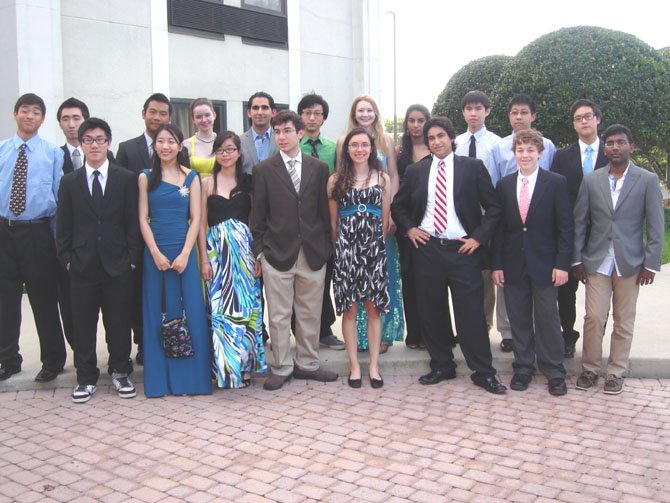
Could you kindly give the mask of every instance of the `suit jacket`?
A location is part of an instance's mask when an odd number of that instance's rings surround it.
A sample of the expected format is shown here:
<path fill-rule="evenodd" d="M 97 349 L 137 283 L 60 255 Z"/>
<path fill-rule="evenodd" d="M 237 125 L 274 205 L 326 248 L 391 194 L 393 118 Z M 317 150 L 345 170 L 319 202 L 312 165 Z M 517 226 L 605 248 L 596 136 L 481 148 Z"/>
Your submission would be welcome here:
<path fill-rule="evenodd" d="M 296 193 L 293 183 L 280 154 L 276 154 L 253 168 L 253 184 L 254 190 L 252 219 L 253 253 L 257 258 L 262 252 L 269 263 L 278 270 L 285 271 L 289 269 L 295 264 L 301 246 L 311 270 L 319 270 L 331 256 L 330 229 L 326 186 L 329 173 L 327 164 L 310 156 L 302 155 L 302 164 L 300 192 Z"/>
<path fill-rule="evenodd" d="M 240 138 L 243 158 L 243 170 L 245 173 L 252 174 L 253 168 L 260 162 L 257 153 L 251 128 L 242 134 Z M 271 127 L 270 129 L 270 141 L 268 158 L 272 157 L 273 155 L 278 154 L 279 150 L 275 142 L 274 134 Z"/>
<path fill-rule="evenodd" d="M 66 174 L 72 172 L 74 169 L 71 156 L 68 148 L 65 144 L 60 147 L 64 153 L 64 158 L 63 173 Z M 107 159 L 111 162 L 115 162 L 114 154 L 110 151 L 112 150 L 108 150 L 107 155 Z M 82 157 L 82 163 L 85 161 Z"/>
<path fill-rule="evenodd" d="M 120 143 L 116 155 L 116 163 L 121 166 L 126 168 L 138 175 L 142 169 L 151 169 L 152 165 L 152 160 L 149 154 L 144 133 L 137 137 Z M 190 161 L 186 149 L 182 149 L 178 156 L 180 164 L 190 169 Z"/>
<path fill-rule="evenodd" d="M 638 273 L 641 266 L 656 271 L 660 270 L 662 249 L 664 234 L 664 212 L 658 176 L 630 162 L 616 207 L 613 208 L 610 188 L 609 167 L 595 171 L 585 176 L 581 185 L 574 210 L 575 234 L 573 263 L 583 263 L 587 273 L 595 273 L 607 254 L 611 243 L 613 243 L 616 263 L 622 276 L 630 276 Z M 646 247 L 643 241 L 643 224 L 646 224 Z"/>
<path fill-rule="evenodd" d="M 579 143 L 577 142 L 567 147 L 560 149 L 556 153 L 551 166 L 551 171 L 563 175 L 567 180 L 571 203 L 573 209 L 583 177 L 581 150 Z M 604 153 L 604 142 L 601 140 L 599 144 L 599 149 L 594 166 L 594 170 L 603 167 L 609 163 Z"/>
<path fill-rule="evenodd" d="M 453 193 L 454 208 L 461 224 L 469 236 L 475 239 L 482 245 L 487 244 L 491 238 L 495 227 L 501 218 L 501 208 L 489 174 L 482 160 L 454 155 L 454 170 Z M 402 184 L 392 203 L 391 209 L 393 219 L 402 235 L 406 235 L 410 228 L 420 226 L 423 219 L 427 203 L 429 178 L 432 155 L 408 167 Z M 486 211 L 482 215 L 482 207 Z"/>
<path fill-rule="evenodd" d="M 497 186 L 497 190 L 503 210 L 503 218 L 496 230 L 492 244 L 492 270 L 504 270 L 505 283 L 516 284 L 522 277 L 525 269 L 535 285 L 542 286 L 552 284 L 552 272 L 554 268 L 569 272 L 572 255 L 574 227 L 566 177 L 538 168 L 538 173 L 525 224 L 521 220 L 517 196 L 517 173 L 511 174 L 500 180 Z"/>
<path fill-rule="evenodd" d="M 94 278 L 101 265 L 109 276 L 118 276 L 130 270 L 132 264 L 139 264 L 142 247 L 139 230 L 138 209 L 138 188 L 136 176 L 125 169 L 110 163 L 104 194 L 101 215 L 96 213 L 86 177 L 86 169 L 80 169 L 63 176 L 60 183 L 58 204 L 56 237 L 58 258 L 64 268 L 70 263 L 70 271 Z"/>

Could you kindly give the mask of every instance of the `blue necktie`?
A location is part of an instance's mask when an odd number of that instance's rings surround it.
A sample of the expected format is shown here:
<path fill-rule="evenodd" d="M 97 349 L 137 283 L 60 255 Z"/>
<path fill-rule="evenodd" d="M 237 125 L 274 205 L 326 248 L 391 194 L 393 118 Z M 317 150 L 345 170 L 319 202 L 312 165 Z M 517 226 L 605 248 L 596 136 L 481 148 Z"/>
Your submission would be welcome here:
<path fill-rule="evenodd" d="M 585 157 L 583 163 L 583 174 L 585 175 L 593 171 L 593 159 L 592 155 L 593 149 L 590 145 L 585 148 Z"/>

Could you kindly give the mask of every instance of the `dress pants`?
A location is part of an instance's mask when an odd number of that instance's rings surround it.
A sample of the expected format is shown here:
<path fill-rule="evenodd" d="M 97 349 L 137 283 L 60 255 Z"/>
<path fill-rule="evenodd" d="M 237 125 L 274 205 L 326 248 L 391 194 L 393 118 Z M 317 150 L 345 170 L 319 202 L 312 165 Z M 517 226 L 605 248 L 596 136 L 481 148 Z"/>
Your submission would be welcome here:
<path fill-rule="evenodd" d="M 536 286 L 525 271 L 520 280 L 512 284 L 506 283 L 503 289 L 514 345 L 514 357 L 513 368 L 515 374 L 532 375 L 535 369 L 535 360 L 540 371 L 548 380 L 554 378 L 565 378 L 566 373 L 563 364 L 564 344 L 561 332 L 557 303 L 557 289 L 551 284 Z"/>
<path fill-rule="evenodd" d="M 24 282 L 32 309 L 40 345 L 42 368 L 58 373 L 64 368 L 66 353 L 62 329 L 58 311 L 58 295 L 57 276 L 58 266 L 54 241 L 50 226 L 47 222 L 10 226 L 5 222 L 0 222 L 0 363 L 5 367 L 15 368 L 20 367 L 23 360 L 19 351 L 19 342 L 21 318 L 21 304 Z"/>
<path fill-rule="evenodd" d="M 462 351 L 468 366 L 474 373 L 472 377 L 485 377 L 497 373 L 492 365 L 492 358 L 483 306 L 483 285 L 481 269 L 481 259 L 479 249 L 471 255 L 457 253 L 463 242 L 456 240 L 443 240 L 431 238 L 426 245 L 413 250 L 413 265 L 416 293 L 416 301 L 423 334 L 431 360 L 430 365 L 432 370 L 448 370 L 456 367 L 453 357 L 452 347 L 445 334 L 445 324 L 449 321 L 446 313 L 449 291 L 451 291 L 456 327 Z"/>
<path fill-rule="evenodd" d="M 287 376 L 293 372 L 294 362 L 290 349 L 290 337 L 291 315 L 295 312 L 295 332 L 296 346 L 295 365 L 302 370 L 313 371 L 319 368 L 318 346 L 323 293 L 326 265 L 315 271 L 310 268 L 301 247 L 295 264 L 286 271 L 281 271 L 273 267 L 263 255 L 262 260 L 262 270 L 268 314 L 270 336 L 274 358 L 273 374 Z"/>
<path fill-rule="evenodd" d="M 99 311 L 102 311 L 106 342 L 109 354 L 108 371 L 110 375 L 114 372 L 130 374 L 133 369 L 130 358 L 131 344 L 131 311 L 133 300 L 133 271 L 129 271 L 119 276 L 109 276 L 101 268 L 94 277 L 83 276 L 70 271 L 70 281 L 75 331 L 75 342 L 74 361 L 77 372 L 77 383 L 83 385 L 96 384 L 100 374 L 97 364 L 96 343 Z"/>
<path fill-rule="evenodd" d="M 564 341 L 567 344 L 573 344 L 579 339 L 579 332 L 573 329 L 576 321 L 576 293 L 578 288 L 579 282 L 570 271 L 568 281 L 558 289 L 558 304 L 560 320 Z"/>

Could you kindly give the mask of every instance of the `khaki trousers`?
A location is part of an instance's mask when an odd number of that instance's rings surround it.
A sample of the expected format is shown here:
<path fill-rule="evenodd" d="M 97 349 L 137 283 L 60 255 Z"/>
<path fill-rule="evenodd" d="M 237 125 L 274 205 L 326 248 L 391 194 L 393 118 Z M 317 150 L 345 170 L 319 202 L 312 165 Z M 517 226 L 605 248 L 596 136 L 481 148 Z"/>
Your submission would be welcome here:
<path fill-rule="evenodd" d="M 318 355 L 320 324 L 325 276 L 325 265 L 318 270 L 312 270 L 306 260 L 301 247 L 296 263 L 287 271 L 276 270 L 263 256 L 262 268 L 269 323 L 269 330 L 274 358 L 273 373 L 284 377 L 292 373 L 295 361 L 291 355 L 290 346 L 291 314 L 295 312 L 295 332 L 296 346 L 295 365 L 304 370 L 311 371 L 319 369 L 319 359 Z"/>
<path fill-rule="evenodd" d="M 583 331 L 583 350 L 582 363 L 583 369 L 597 373 L 601 370 L 602 362 L 602 343 L 611 300 L 613 315 L 613 328 L 606 374 L 621 377 L 628 368 L 629 356 L 632 343 L 639 287 L 636 283 L 637 275 L 625 277 L 618 276 L 615 269 L 611 277 L 599 273 L 588 274 L 585 292 L 586 302 L 586 312 Z"/>

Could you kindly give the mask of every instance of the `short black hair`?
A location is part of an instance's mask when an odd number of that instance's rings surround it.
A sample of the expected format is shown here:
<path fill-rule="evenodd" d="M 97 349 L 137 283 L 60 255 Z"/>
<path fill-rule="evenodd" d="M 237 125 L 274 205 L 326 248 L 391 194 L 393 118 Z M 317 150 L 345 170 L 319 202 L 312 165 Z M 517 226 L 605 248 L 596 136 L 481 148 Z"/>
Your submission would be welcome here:
<path fill-rule="evenodd" d="M 475 104 L 479 104 L 483 105 L 486 110 L 491 108 L 489 99 L 487 95 L 483 92 L 478 90 L 473 90 L 466 93 L 463 97 L 461 101 L 461 112 L 465 109 L 466 105 Z"/>
<path fill-rule="evenodd" d="M 289 123 L 293 123 L 296 131 L 300 131 L 304 129 L 304 123 L 301 118 L 296 112 L 289 110 L 280 110 L 271 120 L 271 125 L 273 129 L 277 126 Z"/>
<path fill-rule="evenodd" d="M 323 109 L 323 116 L 325 121 L 328 117 L 329 111 L 329 106 L 325 99 L 321 96 L 313 93 L 304 95 L 300 101 L 297 107 L 297 113 L 301 116 L 304 109 L 309 108 L 315 105 L 321 105 Z"/>
<path fill-rule="evenodd" d="M 513 105 L 526 105 L 530 108 L 531 114 L 536 114 L 536 108 L 535 104 L 533 100 L 528 94 L 519 93 L 514 95 L 511 99 L 508 104 L 507 111 L 510 112 Z"/>
<path fill-rule="evenodd" d="M 81 110 L 82 116 L 86 121 L 90 116 L 89 110 L 86 104 L 82 101 L 73 97 L 71 97 L 62 102 L 57 111 L 57 121 L 60 122 L 62 110 L 66 108 L 77 108 Z"/>
<path fill-rule="evenodd" d="M 455 151 L 456 148 L 455 143 L 456 132 L 452 122 L 448 118 L 444 117 L 433 117 L 426 121 L 423 128 L 424 137 L 424 141 L 427 146 L 428 144 L 428 134 L 429 130 L 433 127 L 439 127 L 445 131 L 452 141 L 452 151 Z"/>
<path fill-rule="evenodd" d="M 143 107 L 143 111 L 146 112 L 151 101 L 154 101 L 166 104 L 168 105 L 168 112 L 171 117 L 172 113 L 172 104 L 167 96 L 161 93 L 154 93 L 145 100 Z"/>
<path fill-rule="evenodd" d="M 102 119 L 93 117 L 85 120 L 80 126 L 78 133 L 78 140 L 81 142 L 84 135 L 87 131 L 94 129 L 99 128 L 103 130 L 108 141 L 111 142 L 112 138 L 111 128 L 107 122 Z"/>
<path fill-rule="evenodd" d="M 581 107 L 588 107 L 592 109 L 593 113 L 596 117 L 601 118 L 601 109 L 596 103 L 591 100 L 587 99 L 578 99 L 571 105 L 570 110 L 570 116 L 571 120 L 572 120 L 577 109 Z"/>
<path fill-rule="evenodd" d="M 250 96 L 247 102 L 247 110 L 251 110 L 252 103 L 255 98 L 265 98 L 267 99 L 272 110 L 276 110 L 274 99 L 271 95 L 267 93 L 262 91 L 258 91 Z"/>
<path fill-rule="evenodd" d="M 629 143 L 633 144 L 633 136 L 631 130 L 627 126 L 620 124 L 612 124 L 604 131 L 603 136 L 603 141 L 606 142 L 608 138 L 614 135 L 619 134 L 624 134 L 627 138 Z"/>
<path fill-rule="evenodd" d="M 20 107 L 26 105 L 35 105 L 41 109 L 43 117 L 46 113 L 46 107 L 44 102 L 42 98 L 37 95 L 33 93 L 27 93 L 20 96 L 15 104 L 14 109 L 14 113 L 18 112 Z"/>

